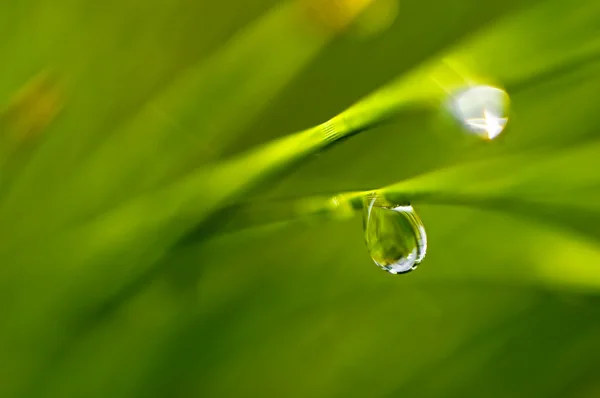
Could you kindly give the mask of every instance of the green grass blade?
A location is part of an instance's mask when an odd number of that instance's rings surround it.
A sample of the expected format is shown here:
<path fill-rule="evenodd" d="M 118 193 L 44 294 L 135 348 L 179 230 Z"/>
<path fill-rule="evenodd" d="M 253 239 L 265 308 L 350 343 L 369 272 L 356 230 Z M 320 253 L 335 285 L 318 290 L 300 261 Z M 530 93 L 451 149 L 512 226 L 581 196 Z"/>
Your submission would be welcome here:
<path fill-rule="evenodd" d="M 272 223 L 286 223 L 293 220 L 337 219 L 352 216 L 354 211 L 362 209 L 364 199 L 374 194 L 383 196 L 393 203 L 455 205 L 502 211 L 541 222 L 555 224 L 600 240 L 600 235 L 594 223 L 590 224 L 591 219 L 600 221 L 600 208 L 595 205 L 598 183 L 594 175 L 585 173 L 575 176 L 568 171 L 574 167 L 583 170 L 593 167 L 600 146 L 597 142 L 592 145 L 579 146 L 568 151 L 521 155 L 506 156 L 495 159 L 464 164 L 432 172 L 380 189 L 336 194 L 331 196 L 318 196 L 288 200 L 253 202 L 235 205 L 222 210 L 219 220 L 214 227 L 231 231 L 241 228 Z M 200 230 L 200 234 L 206 237 L 206 231 Z M 229 224 L 224 224 L 228 218 L 232 220 Z"/>
<path fill-rule="evenodd" d="M 14 225 L 13 234 L 17 236 L 38 229 L 61 225 L 111 207 L 179 176 L 218 154 L 220 145 L 224 145 L 262 110 L 282 88 L 310 62 L 333 36 L 334 32 L 315 32 L 293 1 L 279 6 L 241 32 L 207 61 L 188 69 L 179 79 L 115 132 L 107 134 L 108 140 L 83 164 L 78 166 L 73 177 L 67 176 L 61 181 L 53 181 L 53 195 L 36 207 L 28 207 L 25 198 L 30 197 L 32 190 L 41 189 L 38 172 L 46 172 L 44 167 L 30 167 L 31 174 L 23 176 L 2 203 L 0 216 L 5 224 Z M 74 200 L 79 203 L 77 211 L 60 212 L 65 200 Z M 123 156 L 123 148 L 127 148 L 127 155 Z M 151 173 L 139 173 L 151 169 Z"/>

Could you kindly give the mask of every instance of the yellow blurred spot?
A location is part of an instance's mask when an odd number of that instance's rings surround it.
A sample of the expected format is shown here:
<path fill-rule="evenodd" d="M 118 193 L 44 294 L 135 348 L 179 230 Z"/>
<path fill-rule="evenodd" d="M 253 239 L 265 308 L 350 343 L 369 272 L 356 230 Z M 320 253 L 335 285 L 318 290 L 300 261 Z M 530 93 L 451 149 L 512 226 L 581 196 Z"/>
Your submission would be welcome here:
<path fill-rule="evenodd" d="M 310 20 L 315 24 L 329 31 L 337 32 L 346 29 L 356 18 L 360 14 L 371 4 L 377 0 L 300 0 Z"/>
<path fill-rule="evenodd" d="M 62 109 L 63 101 L 63 97 L 59 82 L 56 77 L 46 72 L 42 72 L 30 80 L 14 97 L 5 109 L 1 112 L 0 117 L 2 124 L 1 132 L 11 141 L 16 142 L 22 142 L 34 139 L 53 121 Z"/>
<path fill-rule="evenodd" d="M 356 19 L 356 20 L 352 27 L 352 33 L 358 36 L 364 37 L 373 36 L 386 30 L 392 26 L 399 14 L 399 0 L 374 0 Z"/>

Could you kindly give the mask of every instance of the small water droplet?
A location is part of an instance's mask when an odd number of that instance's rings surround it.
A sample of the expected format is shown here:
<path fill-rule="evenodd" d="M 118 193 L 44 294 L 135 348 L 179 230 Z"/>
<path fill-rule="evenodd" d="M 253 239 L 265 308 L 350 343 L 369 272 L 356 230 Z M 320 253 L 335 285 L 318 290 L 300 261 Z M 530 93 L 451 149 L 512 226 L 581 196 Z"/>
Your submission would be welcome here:
<path fill-rule="evenodd" d="M 508 121 L 508 115 L 509 95 L 503 90 L 495 87 L 484 85 L 476 85 L 460 91 L 452 97 L 452 101 L 451 108 L 454 115 L 463 126 L 469 131 L 486 140 L 492 140 L 498 136 L 504 129 Z"/>
<path fill-rule="evenodd" d="M 378 197 L 366 198 L 363 213 L 363 226 L 368 250 L 374 262 L 380 267 L 393 274 L 400 274 L 412 271 L 425 257 L 427 246 L 427 238 L 423 224 L 411 205 L 390 205 Z"/>

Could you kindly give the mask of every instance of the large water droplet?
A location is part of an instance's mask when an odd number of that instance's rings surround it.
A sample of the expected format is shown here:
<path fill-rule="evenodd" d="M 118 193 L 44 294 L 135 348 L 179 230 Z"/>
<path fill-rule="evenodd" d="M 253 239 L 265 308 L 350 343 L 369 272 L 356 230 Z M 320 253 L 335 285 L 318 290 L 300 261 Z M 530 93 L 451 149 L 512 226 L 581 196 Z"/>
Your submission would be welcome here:
<path fill-rule="evenodd" d="M 453 114 L 466 129 L 484 139 L 491 140 L 497 137 L 504 129 L 508 121 L 508 112 L 509 98 L 507 93 L 501 89 L 490 86 L 481 85 L 470 87 L 459 92 L 453 96 L 451 105 Z"/>
<path fill-rule="evenodd" d="M 400 274 L 412 271 L 425 257 L 427 246 L 427 238 L 423 224 L 411 205 L 389 205 L 379 198 L 367 198 L 365 202 L 363 213 L 363 225 L 367 247 L 374 262 L 383 269 L 393 274 Z"/>

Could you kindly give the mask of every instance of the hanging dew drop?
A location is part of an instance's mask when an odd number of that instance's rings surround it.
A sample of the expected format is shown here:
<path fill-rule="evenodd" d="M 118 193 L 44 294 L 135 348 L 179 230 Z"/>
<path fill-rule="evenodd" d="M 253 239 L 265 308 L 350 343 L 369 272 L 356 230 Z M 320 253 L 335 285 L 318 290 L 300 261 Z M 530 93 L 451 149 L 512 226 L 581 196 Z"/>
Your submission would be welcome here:
<path fill-rule="evenodd" d="M 426 255 L 427 243 L 426 233 L 423 224 L 411 205 L 396 206 L 387 204 L 378 198 L 367 198 L 365 202 L 363 213 L 363 225 L 366 243 L 369 253 L 376 265 L 393 274 L 401 274 L 413 271 Z"/>
<path fill-rule="evenodd" d="M 465 129 L 485 140 L 492 140 L 501 134 L 505 127 L 508 121 L 509 96 L 504 90 L 490 86 L 482 85 L 476 85 L 460 91 L 452 97 L 451 110 L 457 120 L 463 125 Z"/>

